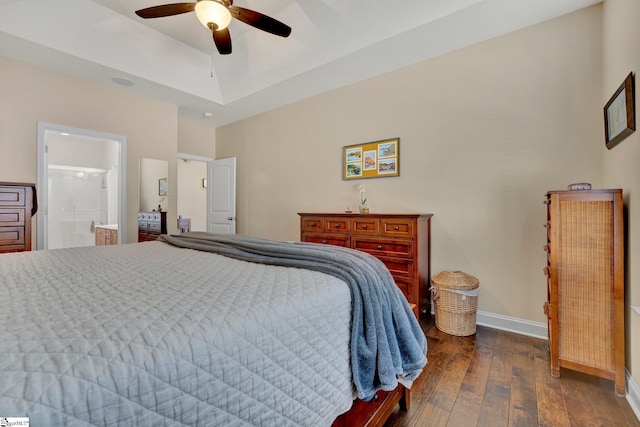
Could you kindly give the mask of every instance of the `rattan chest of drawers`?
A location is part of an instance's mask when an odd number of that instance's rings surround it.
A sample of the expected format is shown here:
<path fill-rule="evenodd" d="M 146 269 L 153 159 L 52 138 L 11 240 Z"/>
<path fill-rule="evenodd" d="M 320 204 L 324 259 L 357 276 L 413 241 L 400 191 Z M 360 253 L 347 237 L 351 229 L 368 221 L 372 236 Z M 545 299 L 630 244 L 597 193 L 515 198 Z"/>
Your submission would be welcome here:
<path fill-rule="evenodd" d="M 352 248 L 369 253 L 382 261 L 390 271 L 397 285 L 411 304 L 415 304 L 417 315 L 427 310 L 430 278 L 430 221 L 432 214 L 362 214 L 299 213 L 301 222 L 301 241 L 328 244 Z"/>
<path fill-rule="evenodd" d="M 548 262 L 546 267 L 548 299 L 544 306 L 548 319 L 550 360 L 552 376 L 559 376 L 561 367 L 579 371 L 609 379 L 614 380 L 616 394 L 625 394 L 624 312 L 623 202 L 621 190 L 554 191 L 547 193 L 547 246 Z"/>

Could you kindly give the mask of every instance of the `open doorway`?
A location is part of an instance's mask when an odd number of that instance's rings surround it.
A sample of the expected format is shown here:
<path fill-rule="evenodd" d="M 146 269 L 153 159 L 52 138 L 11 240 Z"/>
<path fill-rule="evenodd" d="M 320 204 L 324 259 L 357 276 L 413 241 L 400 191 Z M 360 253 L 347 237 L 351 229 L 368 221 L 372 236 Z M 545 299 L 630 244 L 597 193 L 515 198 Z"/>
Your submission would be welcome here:
<path fill-rule="evenodd" d="M 177 210 L 178 216 L 185 220 L 189 220 L 190 227 L 190 231 L 207 231 L 207 163 L 211 158 L 180 153 L 179 152 L 177 166 Z"/>
<path fill-rule="evenodd" d="M 89 246 L 93 246 L 96 241 L 96 227 L 104 226 L 116 230 L 119 236 L 118 242 L 126 241 L 125 205 L 126 137 L 47 123 L 38 123 L 38 197 L 41 208 L 38 212 L 37 249 L 44 249 Z"/>

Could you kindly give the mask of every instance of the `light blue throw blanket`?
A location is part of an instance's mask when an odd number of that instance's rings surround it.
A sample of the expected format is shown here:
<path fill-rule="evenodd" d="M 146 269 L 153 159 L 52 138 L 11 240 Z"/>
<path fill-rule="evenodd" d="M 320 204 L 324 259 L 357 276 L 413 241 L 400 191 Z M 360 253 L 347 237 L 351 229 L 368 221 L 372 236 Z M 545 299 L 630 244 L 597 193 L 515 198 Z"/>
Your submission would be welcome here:
<path fill-rule="evenodd" d="M 161 235 L 161 240 L 176 246 L 212 252 L 233 258 L 260 263 L 313 270 L 329 274 L 344 280 L 350 286 L 353 309 L 351 343 L 351 360 L 353 379 L 359 399 L 370 400 L 378 389 L 393 390 L 398 384 L 398 376 L 412 382 L 426 364 L 426 339 L 405 298 L 396 285 L 389 271 L 381 261 L 366 253 L 341 247 L 299 242 L 282 242 L 237 235 L 223 235 L 200 232 L 192 232 L 177 236 Z"/>

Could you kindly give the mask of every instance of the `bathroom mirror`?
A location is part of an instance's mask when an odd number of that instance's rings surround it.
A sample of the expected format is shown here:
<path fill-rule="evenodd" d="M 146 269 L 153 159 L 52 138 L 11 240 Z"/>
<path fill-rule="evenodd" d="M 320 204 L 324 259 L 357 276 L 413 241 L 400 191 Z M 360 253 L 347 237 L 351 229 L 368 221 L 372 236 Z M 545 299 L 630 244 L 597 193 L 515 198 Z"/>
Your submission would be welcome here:
<path fill-rule="evenodd" d="M 168 195 L 171 190 L 168 185 L 168 161 L 145 158 L 140 158 L 139 169 L 139 210 L 147 212 L 160 209 L 166 212 L 168 205 Z"/>

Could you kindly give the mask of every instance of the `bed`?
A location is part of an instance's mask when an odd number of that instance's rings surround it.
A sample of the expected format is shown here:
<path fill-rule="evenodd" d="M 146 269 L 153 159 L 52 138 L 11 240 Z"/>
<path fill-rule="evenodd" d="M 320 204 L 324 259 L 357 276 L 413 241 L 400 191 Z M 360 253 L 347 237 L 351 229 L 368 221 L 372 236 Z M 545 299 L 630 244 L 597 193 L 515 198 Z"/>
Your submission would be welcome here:
<path fill-rule="evenodd" d="M 351 408 L 355 397 L 369 401 L 377 390 L 395 390 L 399 382 L 409 387 L 426 362 L 426 340 L 405 299 L 381 269 L 376 258 L 353 250 L 298 242 L 276 242 L 239 236 L 220 236 L 203 233 L 189 233 L 160 241 L 125 245 L 40 251 L 0 256 L 0 335 L 3 355 L 0 359 L 0 417 L 29 417 L 31 425 L 85 425 L 328 426 Z"/>

